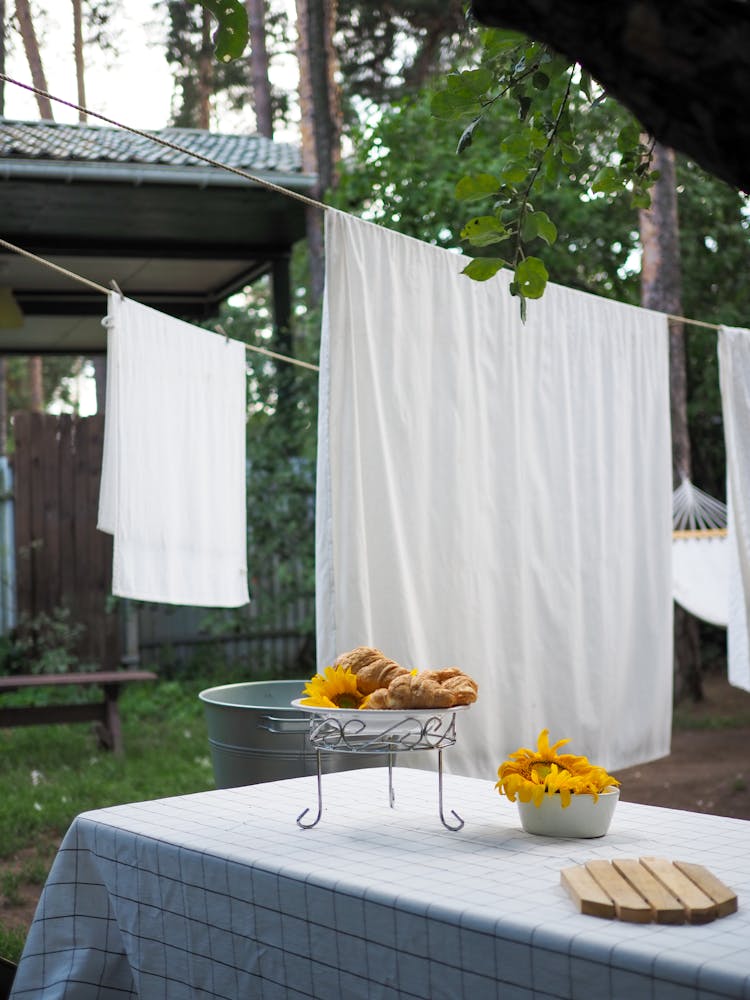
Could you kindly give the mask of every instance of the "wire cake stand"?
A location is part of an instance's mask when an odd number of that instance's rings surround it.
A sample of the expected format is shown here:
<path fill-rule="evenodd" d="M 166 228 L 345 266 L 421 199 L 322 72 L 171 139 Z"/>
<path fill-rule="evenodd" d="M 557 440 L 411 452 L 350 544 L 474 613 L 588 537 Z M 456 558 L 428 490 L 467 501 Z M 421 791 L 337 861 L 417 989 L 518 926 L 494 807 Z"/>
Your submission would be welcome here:
<path fill-rule="evenodd" d="M 457 823 L 451 823 L 446 819 L 443 802 L 443 751 L 456 743 L 456 714 L 467 709 L 467 705 L 444 709 L 388 710 L 358 710 L 314 707 L 302 704 L 300 698 L 291 702 L 294 707 L 310 715 L 308 738 L 317 753 L 317 813 L 313 821 L 304 821 L 311 808 L 306 808 L 297 818 L 297 824 L 305 830 L 317 825 L 322 815 L 322 777 L 321 754 L 325 752 L 380 754 L 386 755 L 388 767 L 388 796 L 390 808 L 394 808 L 393 770 L 395 753 L 421 750 L 438 750 L 438 803 L 440 820 L 447 829 L 456 832 L 464 826 L 464 820 L 453 810 L 449 811 Z"/>

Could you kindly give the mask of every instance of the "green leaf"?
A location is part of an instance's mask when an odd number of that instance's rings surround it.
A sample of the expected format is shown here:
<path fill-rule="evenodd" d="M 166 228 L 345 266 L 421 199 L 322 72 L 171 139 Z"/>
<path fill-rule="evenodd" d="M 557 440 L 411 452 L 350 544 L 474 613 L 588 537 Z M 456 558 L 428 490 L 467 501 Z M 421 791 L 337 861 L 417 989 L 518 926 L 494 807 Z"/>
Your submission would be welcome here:
<path fill-rule="evenodd" d="M 580 151 L 573 145 L 569 143 L 562 143 L 560 147 L 561 151 L 561 155 L 563 162 L 569 164 L 577 162 L 581 157 Z"/>
<path fill-rule="evenodd" d="M 199 0 L 202 6 L 209 10 L 218 21 L 218 27 L 213 37 L 216 57 L 223 62 L 229 62 L 242 55 L 248 40 L 248 19 L 245 7 L 241 0 Z"/>
<path fill-rule="evenodd" d="M 508 237 L 508 231 L 496 216 L 487 215 L 471 218 L 460 232 L 462 238 L 466 239 L 474 246 L 486 246 L 501 242 Z"/>
<path fill-rule="evenodd" d="M 474 131 L 481 120 L 481 116 L 474 119 L 464 130 L 461 135 L 457 146 L 456 153 L 460 154 L 472 144 Z"/>
<path fill-rule="evenodd" d="M 492 277 L 505 265 L 505 261 L 499 258 L 475 258 L 460 272 L 477 281 L 485 281 Z"/>
<path fill-rule="evenodd" d="M 507 165 L 503 170 L 501 176 L 504 183 L 511 185 L 520 184 L 526 177 L 528 172 L 527 165 L 521 162 L 515 162 Z"/>
<path fill-rule="evenodd" d="M 481 67 L 476 69 L 463 71 L 457 74 L 449 74 L 446 82 L 449 89 L 456 93 L 471 95 L 475 98 L 482 96 L 492 85 L 494 81 L 494 76 L 487 68 Z"/>
<path fill-rule="evenodd" d="M 521 234 L 522 240 L 526 243 L 530 242 L 537 237 L 538 233 L 536 214 L 532 211 L 527 211 L 524 215 L 521 228 Z"/>
<path fill-rule="evenodd" d="M 534 88 L 540 91 L 544 91 L 548 88 L 550 81 L 549 75 L 541 71 L 536 71 L 532 77 L 532 84 Z"/>
<path fill-rule="evenodd" d="M 619 190 L 622 186 L 622 182 L 617 170 L 611 166 L 605 166 L 599 170 L 592 184 L 592 192 L 599 193 L 610 194 Z"/>
<path fill-rule="evenodd" d="M 629 123 L 619 132 L 616 143 L 618 150 L 623 153 L 632 150 L 640 145 L 640 128 L 635 123 Z"/>
<path fill-rule="evenodd" d="M 513 132 L 502 140 L 500 147 L 502 151 L 512 157 L 524 157 L 528 156 L 531 146 L 531 129 L 526 128 L 522 128 L 517 131 Z"/>
<path fill-rule="evenodd" d="M 474 115 L 477 110 L 477 101 L 473 94 L 445 89 L 435 93 L 431 100 L 430 109 L 432 115 L 438 119 L 451 121 L 459 119 L 468 115 Z"/>
<path fill-rule="evenodd" d="M 526 298 L 537 299 L 543 295 L 549 277 L 545 265 L 539 258 L 529 257 L 519 263 L 515 272 L 515 281 L 522 296 Z"/>
<path fill-rule="evenodd" d="M 632 207 L 639 209 L 649 209 L 651 205 L 651 197 L 649 192 L 644 190 L 636 190 L 633 194 L 630 199 Z"/>
<path fill-rule="evenodd" d="M 555 225 L 546 213 L 542 211 L 534 212 L 534 218 L 538 237 L 545 241 L 548 245 L 552 245 L 557 239 L 557 229 Z"/>
<path fill-rule="evenodd" d="M 491 29 L 484 32 L 483 39 L 483 44 L 486 54 L 491 57 L 510 50 L 524 44 L 527 40 L 525 35 L 512 31 L 495 29 Z"/>
<path fill-rule="evenodd" d="M 496 193 L 501 185 L 499 180 L 491 174 L 480 174 L 475 176 L 465 176 L 458 181 L 455 191 L 455 197 L 461 201 L 468 201 L 477 200 Z"/>

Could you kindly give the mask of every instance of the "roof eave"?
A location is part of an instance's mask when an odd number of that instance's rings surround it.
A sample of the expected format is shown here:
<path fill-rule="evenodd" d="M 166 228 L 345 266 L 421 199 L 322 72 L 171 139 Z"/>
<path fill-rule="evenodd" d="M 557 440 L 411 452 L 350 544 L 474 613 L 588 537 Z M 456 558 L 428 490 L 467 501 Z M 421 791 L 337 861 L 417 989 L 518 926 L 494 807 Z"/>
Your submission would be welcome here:
<path fill-rule="evenodd" d="M 0 180 L 52 180 L 66 183 L 85 182 L 125 183 L 131 185 L 158 184 L 182 185 L 201 188 L 216 186 L 227 187 L 237 187 L 255 183 L 248 178 L 230 170 L 213 167 L 178 166 L 157 164 L 147 165 L 128 162 L 113 164 L 25 159 L 0 158 Z M 259 180 L 256 186 L 262 187 L 264 181 L 295 192 L 309 192 L 315 189 L 317 178 L 311 174 L 251 171 L 244 171 Z"/>

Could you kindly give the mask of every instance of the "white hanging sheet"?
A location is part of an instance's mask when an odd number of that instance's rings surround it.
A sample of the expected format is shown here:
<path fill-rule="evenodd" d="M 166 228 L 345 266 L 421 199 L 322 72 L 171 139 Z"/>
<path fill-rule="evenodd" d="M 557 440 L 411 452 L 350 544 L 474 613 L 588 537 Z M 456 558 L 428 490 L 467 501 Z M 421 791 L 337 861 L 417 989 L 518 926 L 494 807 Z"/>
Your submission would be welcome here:
<path fill-rule="evenodd" d="M 728 674 L 729 683 L 750 692 L 750 664 L 748 626 L 748 604 L 750 600 L 750 330 L 722 327 L 718 336 L 718 350 L 723 418 L 726 449 L 728 528 L 727 542 L 729 554 Z"/>
<path fill-rule="evenodd" d="M 481 285 L 459 274 L 467 259 L 329 209 L 326 214 L 327 266 L 322 345 L 317 496 L 317 633 L 319 670 L 339 653 L 360 644 L 373 644 L 411 669 L 459 665 L 479 682 L 479 701 L 458 718 L 458 743 L 445 754 L 449 771 L 491 779 L 505 756 L 549 728 L 553 739 L 572 737 L 569 749 L 608 767 L 622 767 L 665 756 L 670 748 L 672 686 L 671 469 L 666 318 L 656 314 L 553 285 L 529 307 L 529 320 L 521 325 L 517 300 L 508 295 L 508 274 Z"/>
<path fill-rule="evenodd" d="M 203 607 L 237 607 L 247 603 L 245 420 L 246 416 L 246 370 L 244 345 L 204 330 L 112 293 L 108 296 L 107 401 L 98 527 L 114 535 L 112 593 L 126 598 Z"/>

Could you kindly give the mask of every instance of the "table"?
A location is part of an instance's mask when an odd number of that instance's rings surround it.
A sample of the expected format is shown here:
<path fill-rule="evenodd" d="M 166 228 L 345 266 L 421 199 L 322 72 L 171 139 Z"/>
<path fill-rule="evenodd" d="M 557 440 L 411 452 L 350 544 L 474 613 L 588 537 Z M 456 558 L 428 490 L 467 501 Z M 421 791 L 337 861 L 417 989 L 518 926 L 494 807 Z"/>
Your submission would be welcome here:
<path fill-rule="evenodd" d="M 114 807 L 81 814 L 67 832 L 51 871 L 19 966 L 12 1000 L 86 1000 L 97 997 L 181 1000 L 248 1000 L 385 998 L 389 1000 L 562 1000 L 712 1000 L 750 997 L 750 822 L 620 802 L 607 837 L 591 841 L 536 838 L 521 831 L 515 806 L 495 793 L 492 782 L 444 775 L 444 801 L 465 819 L 464 829 L 451 833 L 439 821 L 436 773 L 395 767 L 395 809 L 387 806 L 387 770 L 378 768 L 323 775 L 323 816 L 317 827 L 303 831 L 294 820 L 305 807 L 317 807 L 315 776 Z M 560 883 L 559 869 L 591 859 L 655 855 L 704 864 L 739 895 L 739 912 L 704 925 L 628 924 L 579 914 Z"/>

